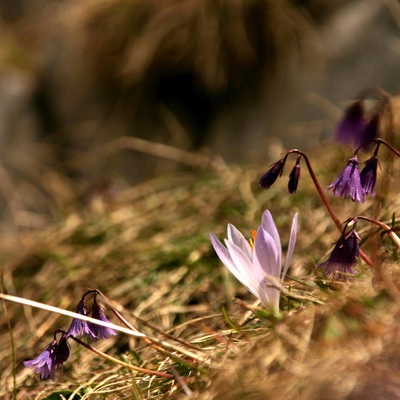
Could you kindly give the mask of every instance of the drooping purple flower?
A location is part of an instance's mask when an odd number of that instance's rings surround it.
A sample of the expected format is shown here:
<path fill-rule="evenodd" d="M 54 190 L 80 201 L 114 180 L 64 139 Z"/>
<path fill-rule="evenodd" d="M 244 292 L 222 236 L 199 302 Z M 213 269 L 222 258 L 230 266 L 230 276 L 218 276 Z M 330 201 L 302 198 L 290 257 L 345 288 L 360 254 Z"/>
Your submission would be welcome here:
<path fill-rule="evenodd" d="M 362 187 L 366 195 L 375 196 L 375 191 L 374 191 L 376 183 L 377 173 L 377 168 L 379 163 L 377 156 L 374 155 L 369 159 L 364 162 L 364 167 L 360 173 L 360 178 Z"/>
<path fill-rule="evenodd" d="M 75 317 L 72 321 L 70 326 L 67 332 L 67 336 L 73 336 L 78 337 L 86 335 L 93 339 L 97 339 L 97 337 L 91 330 L 87 322 L 76 318 Z M 88 308 L 83 295 L 83 297 L 76 307 L 75 312 L 85 316 L 89 315 L 88 314 Z"/>
<path fill-rule="evenodd" d="M 228 237 L 225 241 L 225 247 L 211 232 L 210 239 L 215 251 L 222 262 L 237 279 L 256 297 L 260 300 L 265 307 L 275 310 L 279 310 L 279 300 L 282 282 L 287 272 L 293 253 L 297 235 L 298 215 L 296 214 L 293 219 L 288 248 L 284 267 L 282 269 L 282 251 L 280 238 L 274 222 L 270 213 L 267 209 L 263 214 L 261 224 L 258 228 L 253 245 L 252 247 L 240 231 L 234 226 L 229 223 L 227 233 Z"/>
<path fill-rule="evenodd" d="M 107 339 L 111 335 L 116 335 L 116 333 L 112 328 L 105 327 L 89 322 L 88 324 L 91 331 L 96 339 Z M 95 296 L 94 298 L 91 313 L 91 317 L 102 321 L 110 323 L 110 321 L 106 317 L 101 307 L 98 303 Z"/>
<path fill-rule="evenodd" d="M 55 359 L 57 344 L 57 340 L 53 340 L 43 351 L 37 358 L 30 360 L 24 361 L 23 363 L 25 367 L 33 369 L 35 373 L 40 374 L 41 379 L 45 379 L 49 377 L 54 380 Z"/>
<path fill-rule="evenodd" d="M 358 234 L 354 229 L 346 234 L 343 234 L 341 238 L 335 243 L 335 246 L 327 260 L 317 265 L 319 267 L 325 267 L 325 274 L 329 276 L 335 275 L 339 280 L 343 280 L 350 275 L 356 273 L 354 267 L 357 263 L 356 257 L 359 257 L 359 244 L 360 238 Z"/>
<path fill-rule="evenodd" d="M 328 190 L 333 188 L 333 195 L 338 196 L 345 198 L 350 198 L 354 201 L 363 202 L 365 201 L 365 193 L 363 188 L 361 184 L 359 168 L 359 164 L 358 157 L 355 155 L 349 159 L 348 163 L 342 172 L 338 177 L 332 184 L 328 186 Z"/>
<path fill-rule="evenodd" d="M 283 171 L 286 161 L 285 157 L 284 159 L 281 159 L 273 164 L 267 172 L 261 177 L 259 182 L 259 186 L 265 189 L 267 189 L 273 185 L 278 177 L 282 175 Z"/>
<path fill-rule="evenodd" d="M 290 194 L 292 194 L 296 193 L 301 172 L 300 161 L 300 156 L 299 156 L 289 176 L 288 189 Z"/>
<path fill-rule="evenodd" d="M 23 363 L 25 367 L 33 369 L 35 373 L 40 374 L 41 379 L 45 379 L 49 377 L 54 381 L 54 373 L 55 369 L 61 366 L 68 358 L 70 354 L 69 344 L 67 340 L 68 338 L 65 332 L 62 332 L 61 337 L 57 343 L 56 335 L 58 331 L 55 332 L 54 339 L 43 351 L 36 359 L 24 361 Z"/>
<path fill-rule="evenodd" d="M 336 141 L 344 145 L 353 145 L 358 148 L 364 140 L 365 130 L 367 123 L 365 116 L 363 104 L 361 100 L 358 100 L 351 105 L 345 112 L 343 119 L 339 123 L 336 128 L 335 133 L 335 137 Z"/>

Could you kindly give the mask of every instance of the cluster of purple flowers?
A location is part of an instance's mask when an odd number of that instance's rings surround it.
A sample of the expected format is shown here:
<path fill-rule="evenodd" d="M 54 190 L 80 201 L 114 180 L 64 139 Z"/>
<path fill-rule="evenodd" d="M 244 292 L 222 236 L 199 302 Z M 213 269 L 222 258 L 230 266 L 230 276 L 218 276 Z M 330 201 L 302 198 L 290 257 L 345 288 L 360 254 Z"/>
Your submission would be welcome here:
<path fill-rule="evenodd" d="M 57 330 L 54 334 L 54 339 L 43 351 L 36 359 L 25 361 L 24 362 L 25 367 L 32 368 L 35 372 L 39 374 L 42 379 L 49 377 L 54 380 L 54 373 L 55 369 L 61 366 L 68 358 L 70 354 L 70 350 L 69 345 L 67 340 L 68 338 L 65 332 L 61 330 Z M 58 341 L 57 339 L 57 335 L 59 332 L 61 335 Z"/>
<path fill-rule="evenodd" d="M 111 335 L 116 335 L 116 333 L 112 328 L 105 327 L 89 322 L 74 318 L 71 323 L 69 328 L 66 332 L 60 329 L 56 330 L 53 341 L 49 344 L 37 358 L 30 360 L 24 362 L 25 367 L 31 368 L 44 379 L 49 377 L 54 380 L 54 371 L 61 366 L 68 358 L 70 354 L 70 347 L 68 341 L 69 337 L 86 337 L 94 340 L 107 338 Z M 76 313 L 106 322 L 110 322 L 106 317 L 101 307 L 98 303 L 96 298 L 98 293 L 95 289 L 85 293 L 75 309 Z M 92 304 L 89 310 L 86 300 L 87 295 L 92 295 Z M 57 341 L 57 334 L 61 335 Z"/>
<path fill-rule="evenodd" d="M 378 159 L 378 150 L 383 140 L 379 139 L 381 115 L 383 113 L 386 102 L 382 100 L 376 103 L 381 107 L 376 109 L 368 116 L 365 110 L 364 104 L 364 100 L 358 100 L 351 104 L 346 111 L 342 120 L 338 123 L 335 133 L 335 139 L 340 143 L 346 145 L 354 145 L 356 148 L 354 155 L 349 159 L 347 165 L 338 177 L 327 189 L 333 189 L 333 195 L 352 199 L 352 201 L 364 202 L 366 195 L 374 196 L 377 175 Z M 359 172 L 359 163 L 357 155 L 358 151 L 369 147 L 375 142 L 376 147 L 372 157 L 365 161 L 363 169 Z M 385 95 L 382 99 L 386 100 Z"/>
<path fill-rule="evenodd" d="M 84 321 L 79 319 L 73 319 L 69 328 L 67 332 L 67 336 L 72 336 L 77 337 L 86 336 L 94 340 L 101 339 L 107 339 L 111 335 L 116 335 L 115 331 L 110 328 L 105 327 L 89 322 Z M 89 313 L 88 307 L 85 299 L 86 295 L 94 291 L 90 291 L 83 295 L 81 300 L 78 304 L 75 310 L 76 313 L 94 318 L 104 322 L 109 322 L 104 313 L 101 307 L 98 303 L 96 299 L 96 290 L 94 292 L 93 303 Z"/>
<path fill-rule="evenodd" d="M 356 149 L 343 170 L 335 180 L 326 188 L 332 191 L 333 195 L 348 198 L 355 202 L 363 203 L 368 195 L 374 198 L 379 163 L 378 154 L 381 144 L 385 145 L 388 149 L 400 157 L 400 152 L 380 137 L 381 121 L 387 111 L 390 125 L 393 118 L 389 95 L 375 88 L 366 90 L 362 95 L 347 108 L 342 119 L 338 124 L 335 131 L 335 140 L 342 144 L 354 146 Z M 360 254 L 358 243 L 360 239 L 357 233 L 354 229 L 346 233 L 347 224 L 328 259 L 317 266 L 325 268 L 325 273 L 329 276 L 333 275 L 340 279 L 347 275 L 355 273 L 354 268 L 357 258 Z M 312 169 L 307 156 L 298 149 L 292 149 L 287 152 L 283 158 L 272 164 L 266 173 L 260 178 L 259 186 L 265 189 L 270 188 L 283 173 L 288 156 L 294 153 L 299 155 L 296 162 L 289 176 L 288 190 L 292 194 L 296 192 L 300 177 L 300 157 L 304 158 L 311 176 L 323 201 L 332 215 L 333 211 Z M 357 153 L 362 150 L 367 150 L 375 144 L 372 156 L 366 160 L 361 169 Z M 375 97 L 375 106 L 366 111 L 366 97 Z"/>
<path fill-rule="evenodd" d="M 379 164 L 377 156 L 374 152 L 373 156 L 364 162 L 364 168 L 360 171 L 358 158 L 356 154 L 349 159 L 346 166 L 336 180 L 328 186 L 328 189 L 333 189 L 333 195 L 352 199 L 352 201 L 365 202 L 365 195 L 375 196 L 375 189 L 377 174 L 377 168 Z"/>

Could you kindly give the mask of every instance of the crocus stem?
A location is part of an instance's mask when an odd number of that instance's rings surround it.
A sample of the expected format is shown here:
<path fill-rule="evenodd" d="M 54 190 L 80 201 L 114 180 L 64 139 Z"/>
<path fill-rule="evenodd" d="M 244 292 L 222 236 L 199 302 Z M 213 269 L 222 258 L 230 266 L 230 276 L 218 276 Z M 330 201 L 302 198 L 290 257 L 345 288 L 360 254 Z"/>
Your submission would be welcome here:
<path fill-rule="evenodd" d="M 325 206 L 333 221 L 341 233 L 343 228 L 342 224 L 335 213 L 328 200 L 315 174 L 311 164 L 308 157 L 305 153 L 300 150 L 296 149 L 291 149 L 287 154 L 295 153 L 301 155 L 305 161 L 310 175 L 317 190 L 321 199 Z M 372 267 L 373 263 L 371 259 L 360 249 L 360 256 L 368 265 Z"/>
<path fill-rule="evenodd" d="M 139 367 L 126 363 L 118 359 L 106 354 L 75 337 L 70 335 L 71 340 L 72 339 L 84 347 L 95 353 L 103 358 L 108 360 L 123 367 L 128 368 L 137 372 L 144 373 L 144 374 L 153 375 L 165 378 L 173 378 L 174 376 L 170 374 L 151 370 Z"/>

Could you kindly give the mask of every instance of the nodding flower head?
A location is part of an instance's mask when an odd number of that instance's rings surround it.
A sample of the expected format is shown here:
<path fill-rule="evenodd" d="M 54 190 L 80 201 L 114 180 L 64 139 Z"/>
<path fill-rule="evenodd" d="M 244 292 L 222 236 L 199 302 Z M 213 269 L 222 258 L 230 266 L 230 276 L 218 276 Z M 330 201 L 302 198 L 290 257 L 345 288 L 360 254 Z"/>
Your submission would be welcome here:
<path fill-rule="evenodd" d="M 60 338 L 58 342 L 55 335 L 60 331 L 56 331 L 54 336 L 54 340 L 49 344 L 37 358 L 30 360 L 24 361 L 24 366 L 28 368 L 32 368 L 34 372 L 40 374 L 41 379 L 45 379 L 49 377 L 54 381 L 54 373 L 55 369 L 59 367 L 69 358 L 70 352 L 69 345 L 67 341 L 68 337 L 63 331 Z"/>
<path fill-rule="evenodd" d="M 354 145 L 358 148 L 363 141 L 367 124 L 364 110 L 363 103 L 360 99 L 348 107 L 345 113 L 343 118 L 336 127 L 335 136 L 336 141 L 344 145 Z"/>
<path fill-rule="evenodd" d="M 354 201 L 363 202 L 365 201 L 365 193 L 361 183 L 359 168 L 359 163 L 358 158 L 355 154 L 353 157 L 349 159 L 347 165 L 338 177 L 332 184 L 328 186 L 328 190 L 333 188 L 333 196 L 340 196 L 344 198 L 350 198 Z"/>
<path fill-rule="evenodd" d="M 364 162 L 364 168 L 361 170 L 360 177 L 362 187 L 366 195 L 375 196 L 375 188 L 377 176 L 377 168 L 379 164 L 377 156 L 374 155 L 369 159 Z"/>
<path fill-rule="evenodd" d="M 328 259 L 324 262 L 318 264 L 318 267 L 324 267 L 326 276 L 333 276 L 340 280 L 346 280 L 351 275 L 356 273 L 354 267 L 357 263 L 357 257 L 359 257 L 359 244 L 360 238 L 358 234 L 355 230 L 352 230 L 346 234 L 344 232 L 336 243 Z"/>
<path fill-rule="evenodd" d="M 87 336 L 93 339 L 97 339 L 97 337 L 91 330 L 87 322 L 76 318 L 75 317 L 72 321 L 67 333 L 68 336 L 73 336 L 78 337 L 83 336 Z M 88 307 L 85 301 L 85 294 L 80 301 L 77 306 L 75 310 L 76 313 L 86 316 L 88 315 Z"/>
<path fill-rule="evenodd" d="M 273 185 L 278 177 L 282 175 L 285 164 L 286 163 L 286 159 L 284 158 L 274 163 L 266 173 L 261 177 L 259 182 L 259 186 L 265 189 L 267 189 Z"/>
<path fill-rule="evenodd" d="M 258 227 L 252 247 L 240 231 L 234 225 L 228 224 L 227 234 L 228 238 L 225 241 L 225 247 L 211 232 L 210 239 L 215 251 L 222 262 L 237 279 L 256 297 L 260 300 L 265 307 L 277 311 L 279 308 L 279 300 L 282 282 L 287 272 L 293 254 L 297 233 L 298 218 L 297 213 L 293 219 L 286 259 L 283 269 L 282 266 L 282 251 L 280 238 L 274 222 L 270 212 L 267 210 L 263 213 L 261 225 Z"/>
<path fill-rule="evenodd" d="M 111 328 L 101 326 L 94 323 L 89 322 L 88 324 L 91 331 L 96 338 L 101 339 L 106 339 L 112 335 L 116 335 L 116 332 Z M 110 322 L 106 317 L 101 307 L 98 303 L 95 296 L 93 300 L 92 310 L 91 317 L 102 321 L 110 323 Z"/>

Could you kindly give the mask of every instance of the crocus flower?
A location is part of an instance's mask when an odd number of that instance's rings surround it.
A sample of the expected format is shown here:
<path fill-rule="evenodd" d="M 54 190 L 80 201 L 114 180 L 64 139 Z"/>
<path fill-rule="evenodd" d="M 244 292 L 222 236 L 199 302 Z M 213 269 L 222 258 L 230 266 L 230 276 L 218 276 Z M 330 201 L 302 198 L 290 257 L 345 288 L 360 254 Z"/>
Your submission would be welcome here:
<path fill-rule="evenodd" d="M 41 379 L 45 379 L 49 377 L 54 381 L 54 370 L 67 360 L 69 356 L 70 352 L 66 334 L 62 332 L 62 335 L 59 341 L 55 338 L 43 351 L 36 359 L 25 361 L 23 362 L 25 367 L 33 369 L 35 373 L 40 374 Z"/>
<path fill-rule="evenodd" d="M 95 338 L 106 339 L 111 335 L 116 335 L 116 333 L 113 329 L 106 327 L 105 327 L 89 322 L 88 324 L 91 332 L 92 332 Z M 110 322 L 106 317 L 102 309 L 98 303 L 97 302 L 96 297 L 94 297 L 92 308 L 91 317 L 105 322 Z"/>
<path fill-rule="evenodd" d="M 342 172 L 336 180 L 332 184 L 328 186 L 328 190 L 333 188 L 333 194 L 336 196 L 341 196 L 345 198 L 350 198 L 354 201 L 365 202 L 365 193 L 363 188 L 361 184 L 359 168 L 359 163 L 358 159 L 356 155 L 348 160 L 348 163 Z"/>
<path fill-rule="evenodd" d="M 328 277 L 334 275 L 340 280 L 346 279 L 348 275 L 357 273 L 353 268 L 357 263 L 356 257 L 359 257 L 359 244 L 360 238 L 358 234 L 355 230 L 352 230 L 346 234 L 343 234 L 341 238 L 335 243 L 335 246 L 329 257 L 325 262 L 318 264 L 318 267 L 325 267 L 325 273 Z"/>
<path fill-rule="evenodd" d="M 265 189 L 267 189 L 272 186 L 278 177 L 282 175 L 286 160 L 285 158 L 274 163 L 266 173 L 261 177 L 259 182 L 259 186 Z"/>
<path fill-rule="evenodd" d="M 379 163 L 377 156 L 374 155 L 369 159 L 364 162 L 364 167 L 361 171 L 360 176 L 361 184 L 365 194 L 373 197 L 375 194 L 374 188 L 375 189 L 377 174 L 377 168 Z"/>
<path fill-rule="evenodd" d="M 253 247 L 251 246 L 244 236 L 236 227 L 231 224 L 228 225 L 227 232 L 228 237 L 225 241 L 225 247 L 211 232 L 210 239 L 215 251 L 222 262 L 237 279 L 256 297 L 260 300 L 265 307 L 275 310 L 279 310 L 279 300 L 282 282 L 287 272 L 294 250 L 297 233 L 298 219 L 297 213 L 293 219 L 286 260 L 282 270 L 282 251 L 280 238 L 274 222 L 270 212 L 267 210 L 263 213 L 261 225 L 257 229 Z"/>
<path fill-rule="evenodd" d="M 367 124 L 364 114 L 364 108 L 361 100 L 355 102 L 347 109 L 343 118 L 339 123 L 336 128 L 335 135 L 335 139 L 340 143 L 344 145 L 355 145 L 355 147 L 360 147 L 365 141 L 364 137 Z"/>
<path fill-rule="evenodd" d="M 76 318 L 75 317 L 72 321 L 67 333 L 68 336 L 73 336 L 77 337 L 84 336 L 88 336 L 93 339 L 97 339 L 97 337 L 91 330 L 87 322 Z M 88 314 L 88 308 L 83 295 L 83 297 L 76 307 L 75 312 L 85 316 L 89 315 Z"/>

